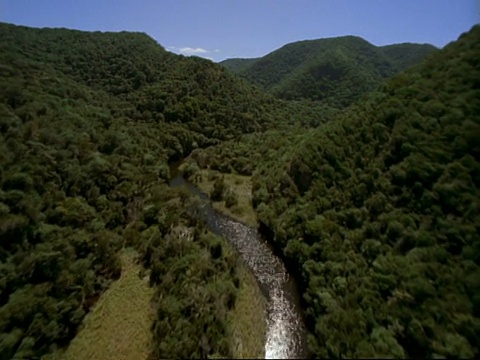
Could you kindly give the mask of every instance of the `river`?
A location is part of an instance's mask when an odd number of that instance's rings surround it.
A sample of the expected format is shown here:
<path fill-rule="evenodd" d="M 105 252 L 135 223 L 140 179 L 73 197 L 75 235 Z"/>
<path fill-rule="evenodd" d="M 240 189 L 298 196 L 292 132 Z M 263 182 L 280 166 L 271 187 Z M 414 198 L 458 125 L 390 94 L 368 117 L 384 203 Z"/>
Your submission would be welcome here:
<path fill-rule="evenodd" d="M 265 359 L 305 358 L 307 354 L 306 333 L 300 306 L 298 289 L 294 280 L 288 273 L 285 266 L 279 257 L 275 255 L 273 250 L 266 240 L 254 229 L 236 221 L 216 211 L 208 202 L 206 202 L 197 209 L 211 231 L 227 240 L 238 252 L 257 280 L 260 288 L 268 300 L 266 325 L 267 331 L 265 349 Z M 185 186 L 192 192 L 204 200 L 208 200 L 208 196 L 203 193 L 194 185 L 183 178 L 180 174 L 176 174 L 170 182 L 170 187 Z"/>

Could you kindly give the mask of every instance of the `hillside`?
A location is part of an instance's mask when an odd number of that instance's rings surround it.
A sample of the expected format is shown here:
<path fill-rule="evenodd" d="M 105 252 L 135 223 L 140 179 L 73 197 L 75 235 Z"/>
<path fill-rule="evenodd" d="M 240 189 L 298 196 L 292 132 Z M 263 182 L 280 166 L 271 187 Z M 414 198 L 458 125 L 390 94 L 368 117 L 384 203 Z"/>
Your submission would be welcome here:
<path fill-rule="evenodd" d="M 231 59 L 227 59 L 225 60 L 220 62 L 220 64 L 229 70 L 234 73 L 240 73 L 245 69 L 252 65 L 254 62 L 258 60 L 258 58 L 233 58 Z"/>
<path fill-rule="evenodd" d="M 229 315 L 236 305 L 236 297 L 243 285 L 236 270 L 236 256 L 223 241 L 210 233 L 187 211 L 192 205 L 188 194 L 168 187 L 169 173 L 168 162 L 189 154 L 192 150 L 250 133 L 299 121 L 314 122 L 322 115 L 313 108 L 287 104 L 262 93 L 220 66 L 198 58 L 187 58 L 169 53 L 144 33 L 93 33 L 62 29 L 37 29 L 1 23 L 0 28 L 0 216 L 0 359 L 35 358 L 62 350 L 75 335 L 85 315 L 103 292 L 121 274 L 120 249 L 133 246 L 140 254 L 137 260 L 151 270 L 150 284 L 154 287 L 156 316 L 154 321 L 152 355 L 171 358 L 184 357 L 231 356 L 234 342 L 230 338 Z M 184 286 L 191 281 L 196 287 Z M 191 236 L 183 236 L 186 230 Z"/>
<path fill-rule="evenodd" d="M 302 278 L 304 299 L 310 336 L 309 345 L 315 355 L 324 358 L 367 357 L 452 358 L 473 358 L 479 356 L 480 320 L 480 92 L 480 27 L 476 26 L 417 67 L 393 78 L 363 101 L 348 109 L 327 125 L 305 134 L 293 144 L 289 143 L 279 156 L 265 158 L 253 178 L 253 201 L 260 219 L 275 244 Z"/>
<path fill-rule="evenodd" d="M 288 44 L 258 59 L 245 60 L 239 59 L 230 59 L 222 62 L 227 68 L 249 81 L 277 97 L 285 99 L 308 99 L 321 101 L 333 107 L 342 108 L 349 105 L 363 94 L 373 90 L 385 79 L 419 62 L 426 56 L 436 50 L 432 45 L 407 44 L 400 44 L 382 47 L 377 47 L 358 37 L 352 36 L 314 40 L 306 40 Z"/>
<path fill-rule="evenodd" d="M 394 66 L 394 72 L 398 73 L 407 69 L 417 64 L 429 55 L 437 50 L 434 46 L 425 44 L 401 43 L 403 44 L 397 44 L 384 46 L 380 47 L 381 52 L 391 59 Z"/>

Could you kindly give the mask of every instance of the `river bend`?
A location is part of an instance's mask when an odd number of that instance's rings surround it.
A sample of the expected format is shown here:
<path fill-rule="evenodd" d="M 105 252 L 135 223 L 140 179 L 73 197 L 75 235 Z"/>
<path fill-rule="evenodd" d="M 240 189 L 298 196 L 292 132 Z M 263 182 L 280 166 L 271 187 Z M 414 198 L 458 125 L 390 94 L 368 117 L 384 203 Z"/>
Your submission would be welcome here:
<path fill-rule="evenodd" d="M 294 280 L 288 273 L 281 259 L 274 254 L 273 250 L 256 229 L 247 226 L 219 213 L 207 202 L 199 206 L 199 213 L 211 231 L 227 240 L 239 253 L 248 267 L 252 271 L 268 301 L 267 306 L 265 358 L 270 359 L 304 358 L 306 354 L 306 333 L 301 314 L 298 291 Z M 198 195 L 204 200 L 208 200 L 207 196 L 194 185 L 186 181 L 181 175 L 176 175 L 169 184 L 173 187 L 186 185 L 190 191 Z"/>

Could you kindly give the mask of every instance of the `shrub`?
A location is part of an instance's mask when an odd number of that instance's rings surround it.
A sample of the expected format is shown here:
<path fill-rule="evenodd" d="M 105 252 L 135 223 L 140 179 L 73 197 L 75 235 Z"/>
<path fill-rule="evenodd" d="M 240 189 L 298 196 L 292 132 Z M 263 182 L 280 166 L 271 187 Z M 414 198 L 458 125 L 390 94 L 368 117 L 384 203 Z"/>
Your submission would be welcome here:
<path fill-rule="evenodd" d="M 227 190 L 225 193 L 224 199 L 225 201 L 225 206 L 228 208 L 230 208 L 238 204 L 238 198 L 235 192 L 231 190 Z"/>

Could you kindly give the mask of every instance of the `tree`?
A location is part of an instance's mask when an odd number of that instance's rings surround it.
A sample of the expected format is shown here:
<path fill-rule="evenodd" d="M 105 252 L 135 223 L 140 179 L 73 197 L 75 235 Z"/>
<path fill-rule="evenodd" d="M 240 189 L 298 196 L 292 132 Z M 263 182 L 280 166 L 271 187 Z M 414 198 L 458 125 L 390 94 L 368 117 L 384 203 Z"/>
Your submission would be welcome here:
<path fill-rule="evenodd" d="M 231 191 L 230 189 L 226 191 L 224 197 L 225 202 L 225 206 L 228 208 L 230 208 L 238 204 L 238 199 L 236 194 L 232 189 Z"/>
<path fill-rule="evenodd" d="M 213 185 L 213 189 L 210 195 L 210 198 L 214 201 L 221 201 L 223 198 L 226 188 L 223 175 L 214 181 Z"/>

